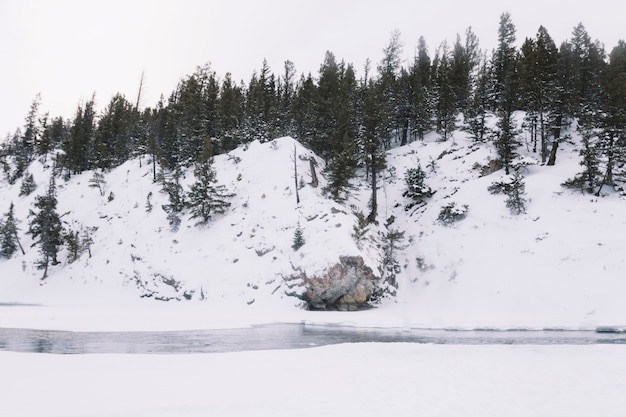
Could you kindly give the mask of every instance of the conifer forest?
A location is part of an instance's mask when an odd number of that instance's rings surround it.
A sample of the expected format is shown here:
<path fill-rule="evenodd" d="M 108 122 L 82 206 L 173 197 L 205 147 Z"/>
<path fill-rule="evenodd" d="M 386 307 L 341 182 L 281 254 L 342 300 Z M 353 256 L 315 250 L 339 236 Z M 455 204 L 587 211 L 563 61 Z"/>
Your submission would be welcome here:
<path fill-rule="evenodd" d="M 10 184 L 21 182 L 24 194 L 32 193 L 32 176 L 26 168 L 37 158 L 53 158 L 54 175 L 31 217 L 28 234 L 44 243 L 42 269 L 57 261 L 55 249 L 61 242 L 59 219 L 41 214 L 55 212 L 55 177 L 66 179 L 90 169 L 104 172 L 142 155 L 151 155 L 153 181 L 160 181 L 171 202 L 166 208 L 172 228 L 176 229 L 179 212 L 188 207 L 199 223 L 206 223 L 212 214 L 227 211 L 229 191 L 217 184 L 211 158 L 254 140 L 266 141 L 283 136 L 293 137 L 325 160 L 326 196 L 338 202 L 345 201 L 352 191 L 351 181 L 358 175 L 366 175 L 373 191 L 367 223 L 377 222 L 376 201 L 377 177 L 386 164 L 385 151 L 395 146 L 422 140 L 427 133 L 436 132 L 442 141 L 454 140 L 454 131 L 467 131 L 478 145 L 491 142 L 498 153 L 498 166 L 508 174 L 517 171 L 516 158 L 523 130 L 531 139 L 531 146 L 543 165 L 557 164 L 559 144 L 572 138 L 561 133 L 565 127 L 577 126 L 583 139 L 580 156 L 582 169 L 576 178 L 563 178 L 564 185 L 597 194 L 603 186 L 623 187 L 626 176 L 626 44 L 623 40 L 609 50 L 589 35 L 582 23 L 574 27 L 570 38 L 557 46 L 546 27 L 541 26 L 534 37 L 524 39 L 517 48 L 516 28 L 508 12 L 500 17 L 496 48 L 490 52 L 482 50 L 478 39 L 470 27 L 451 44 L 444 42 L 432 51 L 423 36 L 417 42 L 414 59 L 408 63 L 401 59 L 405 45 L 398 30 L 392 33 L 381 57 L 358 69 L 327 51 L 317 73 L 299 74 L 294 63 L 286 60 L 282 69 L 270 69 L 266 61 L 246 82 L 233 80 L 230 74 L 218 75 L 207 64 L 180 80 L 177 88 L 153 107 L 139 108 L 141 86 L 136 100 L 117 93 L 100 113 L 95 110 L 95 97 L 77 106 L 74 118 L 53 117 L 39 112 L 40 99 L 35 97 L 22 125 L 0 145 L 0 170 Z M 17 251 L 12 209 L 2 217 L 5 256 Z M 201 179 L 186 199 L 179 184 L 181 170 L 192 167 Z M 521 124 L 513 118 L 515 112 L 524 114 Z M 99 187 L 97 172 L 92 181 L 95 188 Z"/>

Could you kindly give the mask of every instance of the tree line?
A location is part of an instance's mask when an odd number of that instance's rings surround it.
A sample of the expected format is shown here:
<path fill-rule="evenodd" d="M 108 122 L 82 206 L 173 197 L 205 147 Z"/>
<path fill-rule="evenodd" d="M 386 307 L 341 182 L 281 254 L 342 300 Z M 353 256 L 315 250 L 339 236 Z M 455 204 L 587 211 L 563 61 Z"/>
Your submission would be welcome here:
<path fill-rule="evenodd" d="M 254 72 L 247 83 L 234 81 L 229 73 L 220 78 L 208 65 L 198 67 L 194 73 L 183 78 L 168 98 L 162 96 L 156 106 L 139 109 L 140 96 L 135 102 L 118 93 L 98 115 L 94 98 L 78 105 L 72 119 L 39 114 L 40 98 L 34 100 L 22 126 L 0 146 L 0 164 L 9 183 L 28 177 L 27 166 L 35 159 L 54 155 L 54 175 L 68 177 L 89 170 L 109 170 L 132 158 L 150 154 L 154 180 L 160 179 L 170 196 L 173 227 L 184 204 L 176 182 L 182 168 L 194 166 L 199 177 L 215 182 L 211 156 L 227 152 L 252 140 L 266 141 L 281 136 L 291 135 L 324 159 L 328 184 L 324 191 L 335 201 L 345 201 L 352 189 L 351 181 L 361 171 L 367 176 L 372 192 L 368 222 L 377 221 L 377 182 L 385 164 L 385 149 L 424 138 L 427 133 L 436 132 L 444 142 L 460 129 L 467 131 L 478 142 L 493 142 L 506 174 L 517 168 L 515 164 L 521 142 L 519 129 L 526 129 L 542 163 L 555 164 L 559 144 L 566 139 L 560 131 L 575 121 L 582 133 L 581 174 L 565 184 L 599 194 L 601 187 L 623 181 L 626 158 L 626 45 L 622 40 L 607 54 L 601 42 L 593 41 L 581 23 L 574 27 L 571 37 L 557 46 L 545 27 L 516 47 L 516 29 L 508 12 L 500 16 L 497 47 L 490 53 L 480 49 L 478 38 L 469 27 L 453 44 L 442 43 L 431 56 L 425 38 L 419 38 L 413 60 L 403 61 L 403 45 L 398 31 L 393 31 L 375 67 L 368 59 L 359 77 L 354 66 L 327 52 L 317 74 L 297 74 L 294 63 L 286 61 L 281 72 L 275 74 L 264 60 L 260 70 Z M 525 119 L 519 127 L 513 114 L 523 110 Z M 195 216 L 205 223 L 209 215 L 201 208 Z M 216 199 L 225 203 L 226 190 L 220 189 Z M 498 120 L 494 128 L 490 128 L 489 117 Z"/>

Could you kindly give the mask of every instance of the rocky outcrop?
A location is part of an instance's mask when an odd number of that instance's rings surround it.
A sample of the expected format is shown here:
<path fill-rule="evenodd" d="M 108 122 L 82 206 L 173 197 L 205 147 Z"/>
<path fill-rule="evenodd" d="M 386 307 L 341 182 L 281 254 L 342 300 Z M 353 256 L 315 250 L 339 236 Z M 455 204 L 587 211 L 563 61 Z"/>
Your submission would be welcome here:
<path fill-rule="evenodd" d="M 377 279 L 370 268 L 365 265 L 362 256 L 343 256 L 338 263 L 332 266 L 320 276 L 307 276 L 305 270 L 290 278 L 300 280 L 304 285 L 304 291 L 297 295 L 305 301 L 310 309 L 321 310 L 331 310 L 350 311 L 365 308 L 376 288 Z"/>

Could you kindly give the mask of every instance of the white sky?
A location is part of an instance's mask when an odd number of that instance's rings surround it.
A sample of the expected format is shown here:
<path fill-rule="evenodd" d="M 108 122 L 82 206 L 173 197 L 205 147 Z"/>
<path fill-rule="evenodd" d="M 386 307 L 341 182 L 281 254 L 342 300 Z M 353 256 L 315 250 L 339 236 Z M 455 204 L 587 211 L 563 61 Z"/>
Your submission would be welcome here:
<path fill-rule="evenodd" d="M 472 26 L 480 41 L 481 48 L 492 49 L 496 42 L 499 17 L 504 10 L 510 12 L 517 29 L 518 43 L 535 35 L 539 26 L 544 25 L 558 44 L 569 37 L 574 26 L 581 21 L 593 39 L 599 39 L 609 52 L 625 35 L 623 18 L 626 6 L 612 0 L 549 2 L 545 0 L 508 1 L 478 0 L 471 1 L 441 0 L 430 2 L 402 0 L 317 0 L 311 1 L 265 0 L 1 0 L 0 8 L 0 137 L 22 125 L 34 97 L 41 92 L 43 111 L 50 111 L 51 116 L 73 117 L 77 104 L 86 100 L 95 92 L 98 109 L 104 107 L 117 91 L 135 101 L 141 74 L 145 70 L 144 106 L 154 106 L 161 94 L 167 97 L 182 77 L 194 71 L 195 67 L 209 62 L 220 77 L 230 71 L 235 79 L 248 81 L 253 71 L 259 69 L 265 57 L 275 74 L 282 74 L 284 60 L 294 61 L 298 73 L 317 72 L 326 50 L 331 50 L 338 58 L 353 63 L 360 75 L 366 57 L 377 63 L 392 30 L 400 29 L 406 58 L 412 58 L 420 34 L 425 37 L 431 52 L 444 40 L 453 43 L 458 32 L 463 36 L 467 26 Z"/>

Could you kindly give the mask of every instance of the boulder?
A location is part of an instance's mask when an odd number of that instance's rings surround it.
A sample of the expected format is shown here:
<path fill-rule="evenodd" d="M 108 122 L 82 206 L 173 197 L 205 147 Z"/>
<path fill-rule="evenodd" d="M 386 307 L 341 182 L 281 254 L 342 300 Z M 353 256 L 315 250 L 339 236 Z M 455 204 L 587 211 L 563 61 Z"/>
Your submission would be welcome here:
<path fill-rule="evenodd" d="M 298 296 L 307 303 L 308 308 L 316 310 L 330 310 L 351 311 L 365 308 L 375 290 L 377 279 L 370 268 L 365 265 L 362 256 L 342 256 L 338 263 L 332 266 L 319 276 L 307 276 L 306 271 L 302 271 L 291 279 L 300 279 L 304 284 L 304 291 Z"/>

